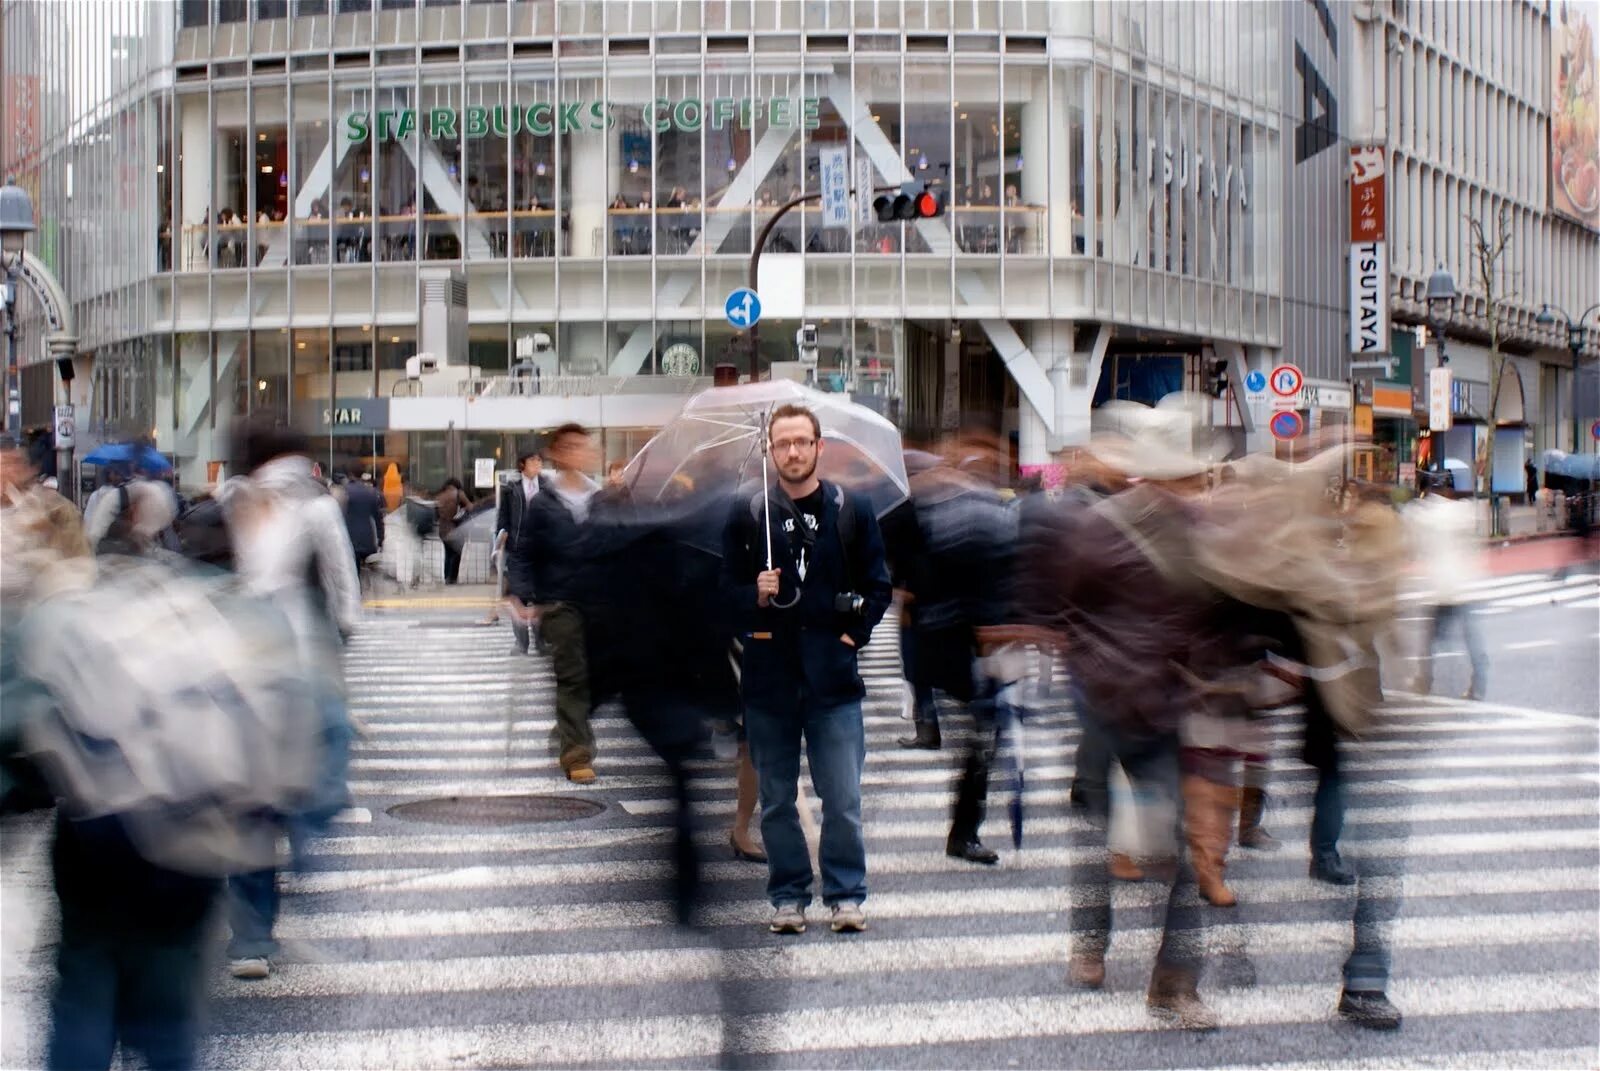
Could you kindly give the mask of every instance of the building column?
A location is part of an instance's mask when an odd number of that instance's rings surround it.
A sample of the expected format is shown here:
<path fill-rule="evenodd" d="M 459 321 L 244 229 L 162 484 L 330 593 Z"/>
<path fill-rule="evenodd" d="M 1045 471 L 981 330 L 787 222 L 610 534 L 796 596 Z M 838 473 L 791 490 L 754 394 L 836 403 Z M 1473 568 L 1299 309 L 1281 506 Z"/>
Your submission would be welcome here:
<path fill-rule="evenodd" d="M 620 127 L 614 127 L 602 133 L 581 132 L 568 138 L 567 145 L 571 158 L 567 169 L 571 222 L 567 255 L 580 257 L 603 256 L 609 251 L 606 230 L 608 205 L 620 188 L 621 161 L 620 156 Z M 594 242 L 598 233 L 599 243 Z"/>
<path fill-rule="evenodd" d="M 180 136 L 178 158 L 180 171 L 181 219 L 175 227 L 174 240 L 179 243 L 179 270 L 204 270 L 208 260 L 202 231 L 191 231 L 190 227 L 205 224 L 211 213 L 211 163 L 213 132 L 210 124 L 205 97 L 180 96 Z"/>
<path fill-rule="evenodd" d="M 1057 70 L 1052 90 L 1042 73 L 1038 79 L 1040 92 L 1021 108 L 1021 152 L 1023 163 L 1020 196 L 1025 204 L 1048 207 L 1042 221 L 1046 231 L 1040 236 L 1038 252 L 1062 256 L 1072 254 L 1072 209 L 1068 167 L 1070 128 L 1065 79 L 1069 75 Z"/>

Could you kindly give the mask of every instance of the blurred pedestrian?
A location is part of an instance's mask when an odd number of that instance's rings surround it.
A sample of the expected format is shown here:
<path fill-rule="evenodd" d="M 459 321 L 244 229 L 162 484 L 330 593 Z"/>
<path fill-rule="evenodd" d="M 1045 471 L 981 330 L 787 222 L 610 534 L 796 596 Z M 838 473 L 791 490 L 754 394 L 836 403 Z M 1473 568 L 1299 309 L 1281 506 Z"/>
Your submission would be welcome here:
<path fill-rule="evenodd" d="M 891 590 L 880 529 L 869 503 L 816 476 L 825 447 L 816 415 L 800 405 L 783 405 L 772 411 L 766 435 L 778 479 L 746 501 L 735 500 L 724 537 L 721 584 L 732 625 L 743 647 L 741 684 L 751 753 L 760 783 L 761 828 L 768 859 L 768 897 L 774 909 L 769 928 L 773 933 L 798 934 L 806 928 L 805 910 L 812 898 L 813 868 L 796 806 L 802 742 L 822 805 L 820 853 L 823 903 L 831 909 L 834 932 L 864 930 L 867 868 L 860 810 L 865 738 L 861 701 L 865 692 L 857 667 L 859 653 L 889 605 Z"/>
<path fill-rule="evenodd" d="M 364 574 L 366 559 L 381 552 L 385 536 L 383 500 L 372 484 L 371 475 L 359 461 L 351 464 L 348 471 L 349 478 L 344 487 L 344 513 L 346 529 L 352 547 L 358 579 Z"/>
<path fill-rule="evenodd" d="M 340 649 L 359 621 L 361 603 L 355 558 L 344 519 L 334 499 L 314 476 L 308 441 L 300 431 L 262 421 L 246 422 L 237 429 L 234 456 L 245 476 L 230 478 L 218 491 L 234 543 L 236 567 L 245 590 L 271 601 L 286 614 L 297 639 L 305 678 L 309 681 L 320 720 L 324 759 L 315 793 L 299 813 L 284 817 L 297 864 L 306 838 L 320 829 L 349 802 L 346 778 L 353 729 L 346 709 Z M 272 935 L 278 911 L 277 872 L 271 868 L 230 877 L 230 923 L 234 934 L 227 950 L 232 975 L 245 979 L 267 978 L 279 946 Z"/>
<path fill-rule="evenodd" d="M 458 583 L 462 552 L 461 543 L 451 538 L 458 524 L 465 520 L 473 504 L 465 492 L 460 480 L 453 476 L 446 479 L 435 495 L 437 518 L 437 531 L 443 547 L 445 584 L 454 585 Z"/>
<path fill-rule="evenodd" d="M 1173 857 L 1163 931 L 1147 995 L 1148 1009 L 1164 1020 L 1187 1030 L 1212 1030 L 1218 1022 L 1197 991 L 1203 947 L 1202 918 L 1193 905 L 1193 872 L 1181 849 L 1184 799 L 1178 733 L 1186 716 L 1212 707 L 1225 714 L 1233 699 L 1211 683 L 1240 661 L 1236 646 L 1215 617 L 1216 595 L 1195 575 L 1190 535 L 1196 512 L 1195 497 L 1206 485 L 1207 462 L 1188 451 L 1186 438 L 1156 426 L 1136 439 L 1097 444 L 1097 451 L 1117 471 L 1140 482 L 1098 502 L 1068 499 L 1049 512 L 1049 524 L 1029 523 L 1019 546 L 1017 596 L 1025 623 L 1059 632 L 1069 671 L 1085 699 L 1083 735 L 1099 734 L 1103 748 L 1122 766 L 1136 792 L 1161 798 L 1175 817 L 1162 849 Z M 1085 989 L 1102 987 L 1113 925 L 1105 864 L 1086 867 L 1084 884 L 1074 892 L 1069 980 Z M 1103 858 L 1107 846 L 1105 824 L 1095 823 L 1090 843 Z"/>
<path fill-rule="evenodd" d="M 595 738 L 589 721 L 592 708 L 584 601 L 591 593 L 587 585 L 592 579 L 587 523 L 599 485 L 589 476 L 599 459 L 588 430 L 576 423 L 558 427 L 551 435 L 546 450 L 556 472 L 528 503 L 521 546 L 525 548 L 541 634 L 550 649 L 556 682 L 556 738 L 561 770 L 575 784 L 595 781 L 594 760 Z"/>
<path fill-rule="evenodd" d="M 509 601 L 516 653 L 527 655 L 530 647 L 530 636 L 537 632 L 538 626 L 532 610 L 535 600 L 530 540 L 532 528 L 528 521 L 533 500 L 541 491 L 542 456 L 530 448 L 517 456 L 517 479 L 501 485 L 496 524 L 496 543 L 499 549 L 502 598 Z M 536 647 L 542 653 L 544 646 L 543 639 L 538 639 Z"/>
<path fill-rule="evenodd" d="M 1476 523 L 1470 502 L 1456 500 L 1456 492 L 1441 485 L 1430 485 L 1423 495 L 1407 507 L 1405 515 L 1411 544 L 1411 558 L 1420 566 L 1427 597 L 1427 623 L 1425 631 L 1425 647 L 1414 688 L 1427 695 L 1433 688 L 1433 665 L 1442 636 L 1451 624 L 1458 626 L 1469 657 L 1470 675 L 1464 698 L 1482 699 L 1486 685 L 1487 659 L 1477 624 L 1467 601 L 1484 574 L 1481 552 L 1475 544 Z"/>
<path fill-rule="evenodd" d="M 907 563 L 903 575 L 915 610 L 913 686 L 931 693 L 935 688 L 964 705 L 973 720 L 973 732 L 963 758 L 945 854 L 987 866 L 998 862 L 998 854 L 981 842 L 980 827 L 986 815 L 989 776 L 996 745 L 997 681 L 987 673 L 980 633 L 1010 622 L 1009 583 L 1016 521 L 993 487 L 980 478 L 945 464 L 919 470 L 910 480 L 915 542 L 901 552 Z M 909 742 L 913 747 L 930 732 L 937 747 L 938 722 L 919 713 L 918 737 Z"/>

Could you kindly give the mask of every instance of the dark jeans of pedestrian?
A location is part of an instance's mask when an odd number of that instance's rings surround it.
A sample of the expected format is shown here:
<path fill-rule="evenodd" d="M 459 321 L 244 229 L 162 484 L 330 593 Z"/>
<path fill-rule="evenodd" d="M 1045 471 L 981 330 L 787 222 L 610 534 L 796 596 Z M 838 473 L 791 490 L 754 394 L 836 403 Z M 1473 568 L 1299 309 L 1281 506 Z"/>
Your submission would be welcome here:
<path fill-rule="evenodd" d="M 109 1068 L 119 1038 L 126 1048 L 139 1051 L 152 1071 L 184 1071 L 195 1066 L 201 1004 L 205 991 L 205 917 L 188 926 L 151 928 L 129 919 L 85 918 L 64 903 L 57 956 L 58 978 L 45 1065 L 52 1071 L 80 1071 Z"/>
<path fill-rule="evenodd" d="M 231 876 L 228 880 L 228 915 L 232 936 L 227 948 L 228 959 L 269 958 L 277 954 L 279 948 L 272 934 L 279 909 L 279 895 L 276 869 L 268 869 Z"/>
<path fill-rule="evenodd" d="M 1453 622 L 1459 627 L 1469 657 L 1471 672 L 1469 688 L 1474 695 L 1481 695 L 1486 681 L 1487 659 L 1478 627 L 1469 607 L 1457 604 L 1442 604 L 1434 607 L 1429 646 L 1427 679 L 1431 690 L 1433 678 L 1433 664 L 1440 642 L 1447 627 Z"/>
<path fill-rule="evenodd" d="M 552 667 L 556 680 L 556 725 L 561 755 L 565 756 L 571 749 L 581 748 L 587 751 L 592 761 L 595 740 L 590 723 L 590 687 L 584 617 L 578 607 L 570 603 L 556 602 L 541 606 L 541 634 L 551 651 Z"/>
<path fill-rule="evenodd" d="M 1072 703 L 1080 728 L 1080 735 L 1074 759 L 1074 772 L 1071 792 L 1082 796 L 1090 812 L 1104 822 L 1109 814 L 1109 783 L 1111 752 L 1107 738 L 1087 711 L 1087 701 L 1075 683 L 1069 687 Z"/>
<path fill-rule="evenodd" d="M 458 581 L 462 556 L 461 551 L 448 540 L 442 540 L 444 559 L 444 582 L 448 585 L 455 585 Z"/>
<path fill-rule="evenodd" d="M 914 725 L 928 725 L 937 730 L 939 724 L 938 711 L 932 686 L 926 683 L 926 675 L 920 672 L 916 661 L 918 652 L 917 629 L 912 625 L 901 625 L 900 630 L 901 655 L 904 679 L 913 687 Z"/>
<path fill-rule="evenodd" d="M 1340 742 L 1331 716 L 1322 702 L 1314 682 L 1307 681 L 1305 692 L 1305 732 L 1302 758 L 1318 775 L 1313 801 L 1313 814 L 1310 828 L 1309 845 L 1313 856 L 1337 852 L 1344 825 L 1346 807 Z"/>
<path fill-rule="evenodd" d="M 1182 821 L 1178 740 L 1174 735 L 1150 740 L 1133 740 L 1087 717 L 1083 720 L 1085 738 L 1092 733 L 1100 735 L 1107 754 L 1121 763 L 1134 791 L 1156 793 L 1171 803 L 1176 820 L 1170 835 L 1179 857 L 1167 898 L 1162 938 L 1156 957 L 1156 965 L 1197 977 L 1201 965 L 1203 945 L 1203 916 L 1199 908 L 1192 870 L 1183 852 Z M 1111 885 L 1107 869 L 1107 823 L 1095 822 L 1074 837 L 1078 844 L 1090 848 L 1088 862 L 1077 868 L 1078 878 L 1070 914 L 1074 953 L 1104 956 L 1110 945 L 1112 926 Z"/>
<path fill-rule="evenodd" d="M 822 804 L 820 856 L 823 904 L 865 900 L 867 891 L 865 847 L 861 821 L 861 779 L 865 756 L 865 737 L 861 703 L 857 701 L 826 708 L 800 704 L 791 710 L 747 708 L 745 722 L 753 762 L 758 774 L 762 835 L 769 862 L 768 898 L 775 907 L 785 904 L 808 905 L 812 898 L 812 867 L 797 808 L 802 740 L 814 788 Z"/>
<path fill-rule="evenodd" d="M 949 840 L 958 844 L 979 839 L 980 827 L 986 816 L 989 780 L 997 743 L 996 701 L 992 682 L 985 682 L 985 693 L 965 704 L 973 719 L 973 732 L 961 762 L 961 774 L 954 803 Z"/>

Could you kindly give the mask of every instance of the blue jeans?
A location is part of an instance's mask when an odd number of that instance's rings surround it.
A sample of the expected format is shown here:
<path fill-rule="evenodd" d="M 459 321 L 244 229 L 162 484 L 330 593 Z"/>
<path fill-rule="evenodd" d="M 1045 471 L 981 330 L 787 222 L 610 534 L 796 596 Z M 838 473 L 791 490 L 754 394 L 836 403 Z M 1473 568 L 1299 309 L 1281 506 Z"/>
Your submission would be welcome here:
<path fill-rule="evenodd" d="M 205 994 L 204 919 L 174 928 L 148 928 L 125 919 L 111 924 L 82 919 L 65 904 L 57 953 L 58 981 L 52 1004 L 46 1066 L 51 1071 L 80 1071 L 111 1066 L 116 1045 L 141 1052 L 152 1071 L 185 1071 L 194 1067 L 200 1032 L 200 1015 Z"/>
<path fill-rule="evenodd" d="M 857 701 L 830 708 L 816 708 L 802 704 L 791 710 L 747 709 L 745 723 L 753 762 L 758 774 L 763 842 L 769 858 L 768 898 L 774 906 L 794 903 L 803 907 L 811 902 L 813 873 L 797 807 L 801 749 L 803 738 L 814 788 L 822 804 L 820 855 L 823 904 L 865 900 L 866 892 L 866 856 L 861 821 L 861 779 L 865 756 L 865 736 L 861 704 Z"/>
<path fill-rule="evenodd" d="M 226 950 L 230 959 L 269 957 L 277 954 L 278 946 L 272 934 L 279 908 L 279 895 L 276 882 L 277 870 L 269 869 L 231 876 L 228 880 L 228 912 L 232 937 Z"/>

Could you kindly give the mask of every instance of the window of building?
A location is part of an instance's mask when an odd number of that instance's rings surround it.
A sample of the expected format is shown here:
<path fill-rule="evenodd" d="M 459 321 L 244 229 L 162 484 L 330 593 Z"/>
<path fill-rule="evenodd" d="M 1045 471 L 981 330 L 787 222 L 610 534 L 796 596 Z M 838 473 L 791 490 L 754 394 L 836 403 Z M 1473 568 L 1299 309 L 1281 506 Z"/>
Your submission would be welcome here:
<path fill-rule="evenodd" d="M 350 117 L 361 115 L 381 120 L 382 116 L 374 116 L 374 95 L 370 86 L 361 81 L 336 85 L 334 91 L 335 135 L 344 145 L 343 156 L 335 167 L 330 211 L 331 253 L 334 263 L 347 264 L 366 262 L 372 260 L 372 232 L 373 194 L 372 179 L 374 131 L 363 136 L 356 132 Z"/>
<path fill-rule="evenodd" d="M 290 417 L 290 389 L 289 367 L 290 337 L 286 328 L 253 331 L 251 341 L 251 370 L 249 386 L 249 412 L 271 414 L 287 421 Z"/>
<path fill-rule="evenodd" d="M 704 229 L 703 186 L 704 170 L 703 135 L 705 125 L 699 75 L 663 74 L 656 79 L 655 101 L 648 117 L 653 139 L 655 191 L 656 244 L 659 255 L 682 255 L 693 249 Z"/>
<path fill-rule="evenodd" d="M 904 105 L 904 165 L 914 180 L 949 194 L 956 172 L 952 147 L 952 103 L 956 98 L 952 95 L 951 68 L 948 61 L 907 62 L 902 80 Z M 906 227 L 906 252 L 930 252 L 930 247 L 918 228 Z"/>
<path fill-rule="evenodd" d="M 415 259 L 419 240 L 417 172 L 414 160 L 421 143 L 414 130 L 406 139 L 390 136 L 376 141 L 376 186 L 375 257 L 383 261 L 409 261 Z M 423 118 L 415 112 L 416 94 L 409 77 L 404 82 L 380 83 L 377 92 L 377 115 L 395 117 L 410 109 L 415 117 L 408 125 L 416 126 Z M 386 133 L 397 133 L 397 125 L 392 118 L 385 121 Z"/>
<path fill-rule="evenodd" d="M 180 177 L 176 187 L 180 223 L 179 232 L 180 246 L 178 268 L 182 271 L 204 271 L 209 264 L 211 241 L 210 222 L 214 214 L 210 198 L 213 139 L 208 95 L 203 92 L 180 94 L 176 100 L 178 115 L 178 139 L 177 162 Z"/>
<path fill-rule="evenodd" d="M 330 218 L 334 200 L 328 165 L 334 153 L 333 127 L 330 115 L 330 98 L 326 83 L 295 86 L 292 91 L 292 116 L 291 203 L 293 259 L 295 264 L 329 263 L 331 254 Z M 342 136 L 348 148 L 348 134 Z"/>
<path fill-rule="evenodd" d="M 247 209 L 252 226 L 251 263 L 276 266 L 286 263 L 288 248 L 287 222 L 290 200 L 289 156 L 290 140 L 287 119 L 287 96 L 284 87 L 264 83 L 253 92 L 254 129 L 251 202 Z"/>
<path fill-rule="evenodd" d="M 854 134 L 856 157 L 868 159 L 872 166 L 872 185 L 897 185 L 904 177 L 901 167 L 905 154 L 900 88 L 901 66 L 899 59 L 862 59 L 855 64 L 854 90 L 858 101 L 858 114 L 865 110 L 871 117 L 873 130 L 857 129 Z M 901 251 L 905 224 L 873 222 L 857 228 L 857 253 L 897 253 Z M 896 275 L 893 295 L 873 295 L 898 305 L 901 283 Z M 848 78 L 848 72 L 838 72 Z"/>
<path fill-rule="evenodd" d="M 952 197 L 948 214 L 959 252 L 986 255 L 1000 251 L 1000 161 L 998 61 L 993 58 L 959 57 L 954 67 L 952 93 L 953 134 L 950 182 Z"/>
<path fill-rule="evenodd" d="M 615 152 L 609 151 L 616 130 L 606 128 L 603 83 L 598 77 L 568 77 L 559 82 L 554 121 L 557 145 L 558 181 L 556 188 L 557 209 L 568 219 L 568 243 L 564 255 L 579 257 L 596 257 L 604 254 L 608 207 L 616 194 L 616 179 L 609 167 Z M 602 104 L 598 118 L 592 110 L 595 102 Z"/>
<path fill-rule="evenodd" d="M 556 207 L 556 126 L 559 118 L 555 110 L 555 86 L 552 78 L 518 72 L 513 75 L 514 105 L 522 113 L 521 125 L 512 138 L 512 151 L 509 163 L 511 214 L 511 255 L 515 257 L 554 257 L 562 227 L 562 217 Z"/>
<path fill-rule="evenodd" d="M 510 203 L 509 149 L 512 138 L 519 134 L 526 117 L 513 98 L 503 70 L 491 75 L 472 75 L 466 86 L 465 104 L 460 117 L 463 170 L 465 177 L 464 203 L 467 258 L 505 258 L 509 245 L 508 214 Z"/>

